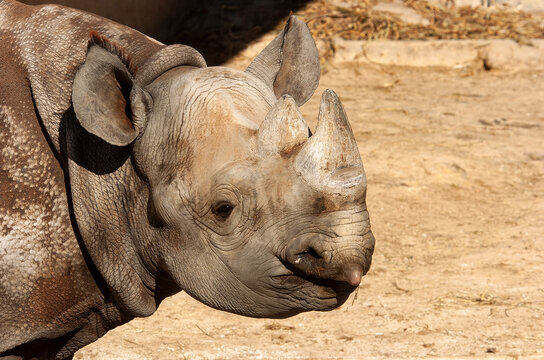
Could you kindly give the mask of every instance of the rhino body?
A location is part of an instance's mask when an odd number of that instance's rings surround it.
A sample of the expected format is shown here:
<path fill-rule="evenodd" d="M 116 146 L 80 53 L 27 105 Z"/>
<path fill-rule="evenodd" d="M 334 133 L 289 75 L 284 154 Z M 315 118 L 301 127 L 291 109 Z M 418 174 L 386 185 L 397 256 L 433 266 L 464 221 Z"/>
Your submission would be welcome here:
<path fill-rule="evenodd" d="M 353 134 L 337 96 L 330 90 L 324 92 L 316 134 L 308 139 L 308 127 L 298 109 L 313 93 L 319 80 L 319 59 L 307 26 L 292 16 L 284 29 L 244 71 L 208 66 L 195 49 L 181 45 L 166 46 L 132 29 L 91 14 L 56 5 L 28 6 L 9 0 L 0 3 L 0 270 L 0 356 L 70 359 L 75 351 L 132 318 L 152 315 L 164 298 L 182 290 L 212 307 L 248 316 L 281 318 L 310 310 L 329 310 L 341 306 L 368 270 L 374 245 L 365 203 L 366 179 Z"/>

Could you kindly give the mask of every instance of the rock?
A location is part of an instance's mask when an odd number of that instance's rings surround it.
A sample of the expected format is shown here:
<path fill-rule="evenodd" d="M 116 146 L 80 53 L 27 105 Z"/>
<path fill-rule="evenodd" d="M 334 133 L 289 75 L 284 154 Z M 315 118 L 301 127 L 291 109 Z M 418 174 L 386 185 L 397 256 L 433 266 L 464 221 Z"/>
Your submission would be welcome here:
<path fill-rule="evenodd" d="M 423 17 L 412 8 L 405 5 L 400 0 L 394 0 L 390 2 L 380 2 L 373 7 L 371 10 L 391 13 L 397 16 L 402 21 L 407 23 L 421 25 L 425 26 L 429 25 L 429 21 Z"/>
<path fill-rule="evenodd" d="M 507 70 L 544 69 L 544 39 L 535 39 L 526 45 L 521 45 L 512 40 L 429 40 L 425 41 L 417 40 L 400 41 L 386 40 L 367 41 L 363 40 L 346 40 L 336 37 L 333 41 L 333 47 L 335 51 L 333 58 L 334 63 L 352 62 L 371 63 L 386 65 L 420 67 L 448 67 L 481 66 L 487 70 L 498 69 Z"/>
<path fill-rule="evenodd" d="M 519 68 L 536 69 L 544 67 L 544 40 L 539 39 L 537 40 L 532 40 L 530 44 L 526 45 L 521 45 L 512 40 L 495 40 L 489 41 L 489 45 L 481 48 L 481 57 L 485 62 L 487 67 L 491 69 L 514 69 Z"/>

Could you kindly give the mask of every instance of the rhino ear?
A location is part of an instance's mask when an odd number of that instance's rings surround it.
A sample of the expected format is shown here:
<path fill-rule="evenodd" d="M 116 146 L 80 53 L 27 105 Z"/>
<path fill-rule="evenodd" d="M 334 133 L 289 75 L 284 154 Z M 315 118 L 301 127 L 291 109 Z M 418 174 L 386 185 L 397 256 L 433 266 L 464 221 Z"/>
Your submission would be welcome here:
<path fill-rule="evenodd" d="M 320 72 L 319 55 L 310 31 L 306 24 L 291 14 L 283 31 L 252 61 L 246 71 L 256 76 L 273 89 L 277 98 L 287 94 L 294 98 L 298 106 L 302 105 L 312 96 L 319 82 Z"/>
<path fill-rule="evenodd" d="M 126 59 L 118 48 L 105 40 L 93 37 L 90 42 L 85 61 L 75 75 L 72 92 L 72 101 L 75 113 L 82 127 L 90 133 L 113 145 L 122 146 L 130 144 L 137 136 L 139 132 L 134 120 L 138 117 L 138 112 L 145 111 L 142 101 L 141 90 L 139 96 L 135 90 L 134 81 Z"/>

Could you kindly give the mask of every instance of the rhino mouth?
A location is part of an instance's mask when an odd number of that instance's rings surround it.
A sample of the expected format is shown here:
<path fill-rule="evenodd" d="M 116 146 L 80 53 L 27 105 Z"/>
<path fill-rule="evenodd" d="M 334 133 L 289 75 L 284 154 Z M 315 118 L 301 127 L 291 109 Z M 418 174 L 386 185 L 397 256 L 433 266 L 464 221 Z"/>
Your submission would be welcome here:
<path fill-rule="evenodd" d="M 342 304 L 357 287 L 352 285 L 347 282 L 330 279 L 315 277 L 303 274 L 290 273 L 271 277 L 275 283 L 288 288 L 294 292 L 303 290 L 311 286 L 313 292 L 312 296 L 322 300 L 335 299 L 339 302 L 338 306 Z"/>

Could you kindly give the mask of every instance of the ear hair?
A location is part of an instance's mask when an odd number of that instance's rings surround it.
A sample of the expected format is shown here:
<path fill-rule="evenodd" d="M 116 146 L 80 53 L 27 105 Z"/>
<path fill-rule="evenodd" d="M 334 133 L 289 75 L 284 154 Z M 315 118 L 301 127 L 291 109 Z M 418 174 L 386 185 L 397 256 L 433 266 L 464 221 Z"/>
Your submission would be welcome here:
<path fill-rule="evenodd" d="M 89 33 L 90 38 L 88 42 L 87 49 L 87 53 L 94 44 L 117 56 L 126 67 L 133 77 L 137 69 L 132 63 L 130 57 L 123 49 L 119 44 L 115 42 L 110 40 L 96 31 L 92 29 Z"/>

